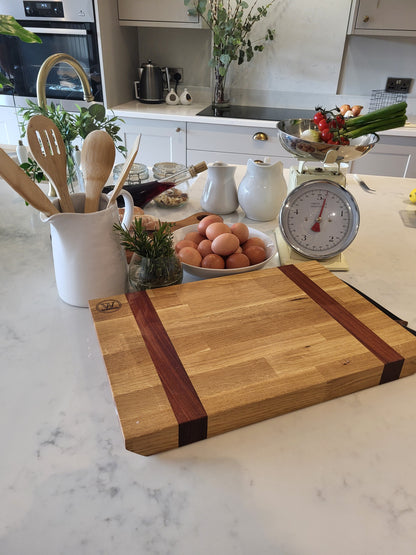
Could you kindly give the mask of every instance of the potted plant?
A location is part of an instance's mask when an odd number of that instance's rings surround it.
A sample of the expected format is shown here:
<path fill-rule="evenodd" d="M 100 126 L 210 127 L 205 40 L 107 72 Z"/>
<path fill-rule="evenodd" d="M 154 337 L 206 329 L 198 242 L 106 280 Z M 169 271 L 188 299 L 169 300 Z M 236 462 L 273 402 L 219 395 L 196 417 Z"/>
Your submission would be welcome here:
<path fill-rule="evenodd" d="M 45 107 L 41 107 L 31 100 L 27 100 L 28 108 L 19 108 L 19 114 L 23 117 L 20 123 L 21 131 L 21 137 L 25 136 L 27 123 L 32 116 L 39 114 L 45 115 L 54 121 L 58 128 L 61 134 L 65 145 L 67 157 L 68 179 L 68 183 L 71 188 L 75 177 L 75 170 L 76 170 L 74 157 L 75 141 L 78 139 L 85 139 L 90 132 L 97 129 L 103 129 L 111 136 L 114 141 L 117 150 L 125 155 L 127 150 L 118 134 L 120 129 L 119 123 L 124 121 L 116 116 L 107 116 L 105 107 L 102 104 L 96 103 L 91 104 L 88 108 L 77 106 L 79 113 L 68 113 L 61 105 L 52 103 Z M 22 165 L 24 170 L 39 181 L 43 179 L 43 174 L 34 161 L 29 159 L 28 163 Z"/>
<path fill-rule="evenodd" d="M 275 0 L 271 0 L 267 5 L 257 6 L 257 0 L 250 7 L 245 0 L 184 0 L 185 6 L 190 6 L 189 11 L 191 15 L 199 14 L 212 32 L 212 51 L 209 65 L 214 69 L 214 87 L 212 103 L 214 107 L 225 108 L 229 103 L 225 90 L 227 74 L 231 63 L 236 60 L 239 65 L 251 61 L 255 52 L 262 52 L 264 48 L 264 43 L 274 39 L 275 30 L 269 29 L 263 38 L 253 41 L 249 38 L 254 25 L 263 18 L 267 16 L 268 10 Z"/>
<path fill-rule="evenodd" d="M 183 275 L 182 265 L 175 252 L 173 241 L 173 234 L 171 230 L 173 224 L 169 222 L 159 223 L 158 229 L 152 232 L 146 230 L 141 218 L 136 218 L 129 232 L 118 224 L 114 224 L 114 229 L 119 233 L 122 246 L 133 253 L 129 265 L 128 277 L 131 290 L 135 291 L 168 286 L 181 283 Z"/>

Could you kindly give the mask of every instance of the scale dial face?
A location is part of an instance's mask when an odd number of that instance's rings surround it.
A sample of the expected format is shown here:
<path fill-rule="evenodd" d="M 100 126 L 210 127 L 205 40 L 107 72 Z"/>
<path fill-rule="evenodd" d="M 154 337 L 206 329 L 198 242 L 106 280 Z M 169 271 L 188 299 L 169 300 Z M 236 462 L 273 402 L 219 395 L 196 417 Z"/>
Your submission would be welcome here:
<path fill-rule="evenodd" d="M 312 180 L 303 183 L 294 189 L 287 197 L 280 211 L 279 220 L 280 229 L 285 240 L 294 250 L 305 257 L 317 260 L 323 260 L 336 256 L 348 247 L 354 239 L 358 231 L 360 218 L 358 206 L 354 198 L 344 187 L 330 180 Z"/>

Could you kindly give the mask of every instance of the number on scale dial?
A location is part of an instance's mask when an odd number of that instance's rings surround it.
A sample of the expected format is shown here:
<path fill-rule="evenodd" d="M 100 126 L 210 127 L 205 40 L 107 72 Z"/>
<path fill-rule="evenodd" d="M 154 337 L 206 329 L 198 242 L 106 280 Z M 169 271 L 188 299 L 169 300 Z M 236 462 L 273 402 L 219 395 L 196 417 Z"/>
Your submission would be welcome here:
<path fill-rule="evenodd" d="M 300 254 L 309 258 L 320 260 L 327 259 L 337 255 L 347 248 L 356 236 L 359 225 L 359 209 L 354 197 L 343 187 L 335 182 L 327 180 L 312 180 L 303 183 L 297 187 L 288 195 L 280 212 L 279 223 L 282 234 L 287 243 Z"/>

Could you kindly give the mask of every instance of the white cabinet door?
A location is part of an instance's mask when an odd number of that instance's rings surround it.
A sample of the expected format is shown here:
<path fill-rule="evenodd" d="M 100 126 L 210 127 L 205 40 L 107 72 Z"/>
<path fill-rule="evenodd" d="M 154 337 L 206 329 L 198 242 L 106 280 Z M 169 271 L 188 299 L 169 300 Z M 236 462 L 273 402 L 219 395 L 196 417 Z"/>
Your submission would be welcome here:
<path fill-rule="evenodd" d="M 121 25 L 153 26 L 168 27 L 200 27 L 199 16 L 192 16 L 188 15 L 188 9 L 184 4 L 183 0 L 118 0 L 119 21 Z"/>
<path fill-rule="evenodd" d="M 372 151 L 361 158 L 351 163 L 351 173 L 359 173 L 373 175 L 414 178 L 416 177 L 416 140 L 411 138 L 382 135 L 379 142 Z"/>
<path fill-rule="evenodd" d="M 16 111 L 15 107 L 0 107 L 0 143 L 5 144 L 17 145 L 20 138 L 20 133 Z"/>
<path fill-rule="evenodd" d="M 136 159 L 136 163 L 142 163 L 151 167 L 154 163 L 170 161 L 182 164 L 186 164 L 186 124 L 177 122 L 134 118 L 121 118 L 126 122 L 121 125 L 119 134 L 122 138 L 127 149 L 130 149 L 138 134 L 141 133 L 141 140 L 138 153 Z M 122 156 L 117 154 L 116 162 L 119 163 L 124 160 Z"/>
<path fill-rule="evenodd" d="M 416 0 L 354 0 L 351 12 L 350 33 L 353 34 L 378 35 L 391 35 L 416 36 Z"/>

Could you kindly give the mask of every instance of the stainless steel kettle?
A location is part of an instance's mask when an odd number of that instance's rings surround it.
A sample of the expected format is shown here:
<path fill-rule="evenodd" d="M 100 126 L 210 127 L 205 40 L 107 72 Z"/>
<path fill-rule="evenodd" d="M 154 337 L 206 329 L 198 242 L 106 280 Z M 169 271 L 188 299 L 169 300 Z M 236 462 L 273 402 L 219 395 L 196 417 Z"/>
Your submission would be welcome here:
<path fill-rule="evenodd" d="M 167 68 L 161 68 L 152 64 L 150 60 L 148 62 L 143 64 L 139 69 L 139 81 L 137 98 L 144 103 L 163 103 L 165 97 L 164 88 L 169 89 L 170 84 L 169 81 L 169 73 Z"/>

